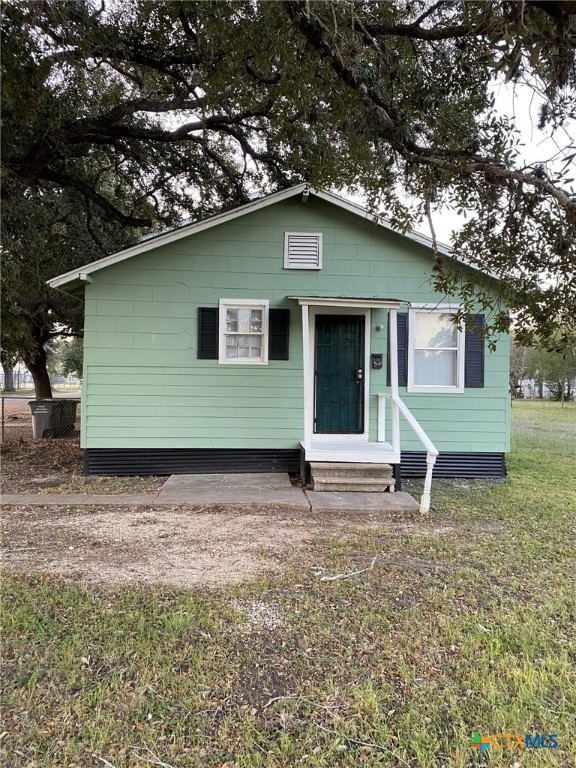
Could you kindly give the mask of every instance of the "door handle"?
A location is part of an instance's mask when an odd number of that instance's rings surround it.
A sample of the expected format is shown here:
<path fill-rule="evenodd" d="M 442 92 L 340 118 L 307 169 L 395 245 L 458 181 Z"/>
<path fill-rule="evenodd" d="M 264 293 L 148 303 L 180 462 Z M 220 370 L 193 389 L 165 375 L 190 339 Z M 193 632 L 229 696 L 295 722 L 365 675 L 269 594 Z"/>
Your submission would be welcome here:
<path fill-rule="evenodd" d="M 355 375 L 355 379 L 356 383 L 361 383 L 363 379 L 363 370 L 364 369 L 360 368 L 356 370 Z"/>

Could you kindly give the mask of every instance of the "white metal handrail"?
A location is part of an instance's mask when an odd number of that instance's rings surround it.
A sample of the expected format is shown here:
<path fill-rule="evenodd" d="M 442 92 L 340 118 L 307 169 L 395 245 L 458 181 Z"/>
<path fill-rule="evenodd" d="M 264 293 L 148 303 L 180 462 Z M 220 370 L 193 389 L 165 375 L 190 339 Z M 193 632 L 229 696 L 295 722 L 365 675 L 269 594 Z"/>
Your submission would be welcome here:
<path fill-rule="evenodd" d="M 412 413 L 399 396 L 392 393 L 377 393 L 378 401 L 378 442 L 385 442 L 385 399 L 391 399 L 392 445 L 394 452 L 400 453 L 400 438 L 399 415 L 403 416 L 428 453 L 426 459 L 427 467 L 423 492 L 420 502 L 420 512 L 425 513 L 429 512 L 433 469 L 439 452 Z"/>

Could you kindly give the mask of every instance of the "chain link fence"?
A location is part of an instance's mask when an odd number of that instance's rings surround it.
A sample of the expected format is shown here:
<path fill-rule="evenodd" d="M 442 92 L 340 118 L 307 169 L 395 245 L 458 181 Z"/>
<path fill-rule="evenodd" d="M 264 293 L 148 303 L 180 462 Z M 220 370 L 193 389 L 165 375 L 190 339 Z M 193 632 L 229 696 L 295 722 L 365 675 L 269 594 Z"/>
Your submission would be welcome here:
<path fill-rule="evenodd" d="M 33 396 L 14 396 L 4 395 L 0 397 L 1 421 L 1 443 L 5 445 L 36 439 L 42 439 L 72 437 L 78 434 L 80 429 L 80 400 L 71 398 L 55 398 L 51 400 L 33 400 Z"/>

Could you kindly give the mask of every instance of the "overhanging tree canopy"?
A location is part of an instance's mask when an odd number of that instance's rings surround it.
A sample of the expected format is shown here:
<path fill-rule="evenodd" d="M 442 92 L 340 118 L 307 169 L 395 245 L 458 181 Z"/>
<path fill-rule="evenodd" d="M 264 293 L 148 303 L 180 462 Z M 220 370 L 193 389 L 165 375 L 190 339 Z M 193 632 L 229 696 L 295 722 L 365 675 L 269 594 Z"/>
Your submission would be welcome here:
<path fill-rule="evenodd" d="M 23 267 L 32 252 L 38 267 L 34 290 L 49 298 L 42 280 L 123 246 L 148 227 L 172 222 L 183 214 L 194 219 L 246 200 L 251 189 L 271 190 L 305 179 L 314 185 L 364 191 L 370 204 L 403 229 L 447 206 L 470 213 L 467 224 L 454 239 L 455 254 L 503 278 L 503 298 L 518 310 L 520 341 L 535 335 L 550 338 L 553 326 L 573 325 L 576 302 L 576 202 L 571 179 L 575 148 L 567 140 L 561 164 L 523 163 L 515 145 L 517 138 L 508 119 L 494 113 L 492 84 L 496 76 L 529 81 L 542 100 L 540 125 L 560 130 L 576 117 L 574 47 L 576 36 L 576 3 L 570 2 L 369 2 L 152 2 L 145 0 L 117 3 L 14 0 L 3 7 L 3 170 L 4 234 L 10 260 Z M 470 301 L 483 295 L 467 274 L 437 261 L 437 287 L 448 292 L 458 284 Z M 27 323 L 26 280 L 19 290 L 8 284 Z M 52 329 L 55 316 L 46 303 L 38 310 Z M 495 325 L 504 326 L 505 314 L 495 314 Z M 43 214 L 22 216 L 22 206 Z M 43 240 L 52 242 L 47 261 Z"/>

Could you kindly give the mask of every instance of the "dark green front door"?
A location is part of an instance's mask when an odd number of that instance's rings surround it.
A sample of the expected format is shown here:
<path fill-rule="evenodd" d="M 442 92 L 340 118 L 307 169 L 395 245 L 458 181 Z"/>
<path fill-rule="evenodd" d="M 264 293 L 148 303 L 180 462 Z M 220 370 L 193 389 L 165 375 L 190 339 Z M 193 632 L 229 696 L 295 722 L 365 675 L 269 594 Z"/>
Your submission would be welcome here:
<path fill-rule="evenodd" d="M 352 315 L 316 315 L 315 371 L 315 433 L 363 433 L 364 427 L 364 316 Z"/>

